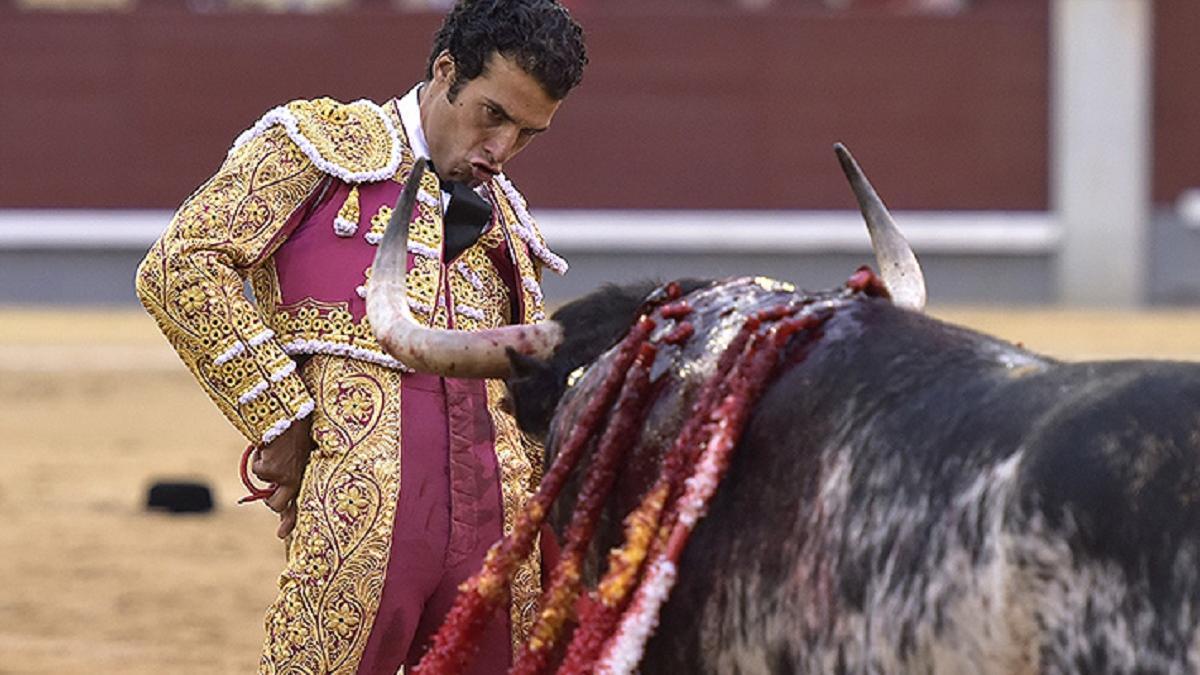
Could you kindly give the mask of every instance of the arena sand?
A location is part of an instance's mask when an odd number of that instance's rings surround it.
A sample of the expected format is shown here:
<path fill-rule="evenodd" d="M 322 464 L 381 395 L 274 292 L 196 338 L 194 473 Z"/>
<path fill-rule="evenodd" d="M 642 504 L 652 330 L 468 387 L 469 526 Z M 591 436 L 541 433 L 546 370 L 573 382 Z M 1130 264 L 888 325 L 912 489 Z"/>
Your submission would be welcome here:
<path fill-rule="evenodd" d="M 243 442 L 198 389 L 147 317 L 135 311 L 71 312 L 9 309 L 0 314 L 0 673 L 117 673 L 124 674 L 253 673 L 261 640 L 263 610 L 272 598 L 284 550 L 273 536 L 275 517 L 260 505 L 235 506 L 241 491 L 236 469 Z M 1109 313 L 1042 310 L 935 309 L 933 313 L 1064 358 L 1144 356 L 1200 360 L 1200 312 Z M 217 509 L 209 516 L 177 516 L 145 512 L 143 505 L 148 484 L 159 479 L 201 479 L 214 487 Z"/>

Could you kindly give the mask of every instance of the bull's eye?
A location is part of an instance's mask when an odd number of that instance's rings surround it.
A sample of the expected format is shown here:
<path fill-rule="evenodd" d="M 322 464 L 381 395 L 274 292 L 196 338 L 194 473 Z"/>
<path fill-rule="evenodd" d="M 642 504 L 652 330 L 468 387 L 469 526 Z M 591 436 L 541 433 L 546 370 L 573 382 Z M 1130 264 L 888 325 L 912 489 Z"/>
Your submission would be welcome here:
<path fill-rule="evenodd" d="M 587 369 L 586 365 L 577 368 L 569 374 L 566 380 L 567 389 L 573 387 L 583 376 Z"/>

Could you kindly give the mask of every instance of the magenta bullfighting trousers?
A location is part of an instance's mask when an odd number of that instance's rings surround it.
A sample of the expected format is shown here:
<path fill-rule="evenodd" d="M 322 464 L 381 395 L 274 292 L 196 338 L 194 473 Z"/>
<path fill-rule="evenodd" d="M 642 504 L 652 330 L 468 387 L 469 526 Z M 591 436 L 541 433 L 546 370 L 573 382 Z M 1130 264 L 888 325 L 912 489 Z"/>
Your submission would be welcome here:
<path fill-rule="evenodd" d="M 416 665 L 454 602 L 458 586 L 480 568 L 487 550 L 503 533 L 502 503 L 490 416 L 483 382 L 447 379 L 426 375 L 405 375 L 401 385 L 401 483 L 390 552 L 380 604 L 358 671 L 359 675 L 394 675 L 401 665 Z M 478 654 L 468 672 L 472 675 L 504 673 L 510 665 L 512 654 L 508 611 L 498 612 L 480 641 Z"/>

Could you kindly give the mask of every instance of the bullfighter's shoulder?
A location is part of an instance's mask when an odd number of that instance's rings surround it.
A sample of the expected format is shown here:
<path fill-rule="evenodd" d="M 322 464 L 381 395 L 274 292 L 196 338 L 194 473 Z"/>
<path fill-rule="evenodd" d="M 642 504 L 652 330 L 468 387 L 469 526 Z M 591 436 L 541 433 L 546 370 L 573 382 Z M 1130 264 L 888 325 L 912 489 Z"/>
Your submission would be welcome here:
<path fill-rule="evenodd" d="M 250 141 L 280 126 L 306 157 L 320 170 L 349 183 L 374 182 L 389 179 L 398 169 L 402 154 L 402 142 L 393 122 L 382 107 L 366 99 L 345 103 L 329 98 L 295 100 L 270 110 L 235 140 L 231 153 Z"/>

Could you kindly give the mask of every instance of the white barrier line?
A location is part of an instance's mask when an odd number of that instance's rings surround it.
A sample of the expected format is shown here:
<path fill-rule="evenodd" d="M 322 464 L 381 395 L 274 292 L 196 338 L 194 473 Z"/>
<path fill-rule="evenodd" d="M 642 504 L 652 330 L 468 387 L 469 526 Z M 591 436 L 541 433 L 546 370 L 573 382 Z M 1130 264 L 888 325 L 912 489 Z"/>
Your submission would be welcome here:
<path fill-rule="evenodd" d="M 869 237 L 860 215 L 855 212 L 809 211 L 616 211 L 594 212 L 549 211 L 537 216 L 542 230 L 551 247 L 567 252 L 599 252 L 776 253 L 861 253 L 870 251 Z M 919 254 L 982 254 L 1017 255 L 1046 254 L 1056 251 L 1061 240 L 1060 231 L 1049 213 L 1031 212 L 900 212 L 893 214 L 904 233 Z"/>
<path fill-rule="evenodd" d="M 761 254 L 856 253 L 869 251 L 869 239 L 859 214 L 851 211 L 603 211 L 543 210 L 534 214 L 550 247 L 563 253 L 684 253 Z M 893 214 L 915 249 L 922 254 L 999 255 L 1042 255 L 1057 252 L 1062 239 L 1061 228 L 1049 212 L 947 212 L 901 211 Z M 0 210 L 0 250 L 61 249 L 145 249 L 157 238 L 171 217 L 170 210 L 26 210 Z"/>

